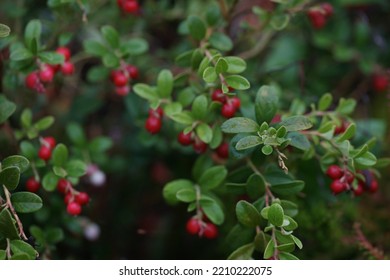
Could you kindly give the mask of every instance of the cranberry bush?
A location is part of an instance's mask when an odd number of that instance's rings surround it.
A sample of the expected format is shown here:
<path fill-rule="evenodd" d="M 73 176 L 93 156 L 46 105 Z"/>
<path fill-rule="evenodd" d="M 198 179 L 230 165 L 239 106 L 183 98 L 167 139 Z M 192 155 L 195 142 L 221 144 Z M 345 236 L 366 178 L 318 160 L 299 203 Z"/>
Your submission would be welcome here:
<path fill-rule="evenodd" d="M 389 9 L 384 1 L 378 1 L 378 6 L 355 6 L 347 1 L 318 2 L 302 0 L 292 1 L 158 1 L 48 1 L 46 6 L 32 7 L 34 18 L 16 21 L 15 26 L 0 25 L 2 78 L 0 101 L 0 122 L 7 149 L 0 150 L 0 259 L 22 259 L 51 258 L 63 242 L 77 251 L 81 233 L 89 240 L 99 239 L 98 220 L 109 212 L 107 231 L 121 231 L 121 224 L 136 223 L 139 235 L 159 231 L 156 216 L 140 216 L 141 222 L 125 221 L 143 209 L 136 192 L 124 187 L 135 185 L 143 186 L 152 180 L 164 189 L 145 189 L 145 198 L 162 197 L 179 218 L 181 230 L 204 244 L 226 244 L 222 254 L 230 259 L 278 259 L 285 260 L 315 257 L 305 245 L 311 230 L 322 227 L 324 223 L 312 224 L 324 218 L 332 239 L 338 238 L 333 229 L 340 226 L 336 218 L 327 216 L 328 202 L 343 201 L 347 217 L 353 221 L 360 195 L 382 192 L 379 169 L 387 166 L 390 161 L 380 156 L 385 135 L 384 121 L 360 115 L 362 103 L 369 94 L 387 99 L 382 93 L 389 90 L 387 66 L 389 57 L 381 58 L 381 48 L 387 44 L 383 35 L 371 41 L 370 23 L 366 17 L 379 6 Z M 356 225 L 360 244 L 372 258 L 384 258 Z M 112 201 L 110 208 L 95 188 L 105 186 Z M 26 230 L 21 214 L 33 213 Z M 124 194 L 129 191 L 136 206 L 128 206 Z M 151 176 L 142 173 L 149 164 L 153 164 Z M 327 243 L 318 235 L 316 240 L 325 247 Z M 356 23 L 352 20 L 355 14 L 361 16 Z M 10 22 L 18 16 L 9 15 Z M 105 242 L 116 242 L 114 237 Z M 106 184 L 106 171 L 110 174 Z"/>

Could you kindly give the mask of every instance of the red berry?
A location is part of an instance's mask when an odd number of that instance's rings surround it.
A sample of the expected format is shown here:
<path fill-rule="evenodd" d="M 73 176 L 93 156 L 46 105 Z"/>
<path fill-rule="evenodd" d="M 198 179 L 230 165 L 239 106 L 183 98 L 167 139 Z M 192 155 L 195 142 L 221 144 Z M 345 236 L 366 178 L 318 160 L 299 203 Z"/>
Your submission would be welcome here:
<path fill-rule="evenodd" d="M 47 145 L 50 149 L 54 149 L 54 148 L 56 145 L 56 141 L 54 137 L 48 136 L 49 137 L 45 137 L 42 139 L 44 143 L 44 145 Z"/>
<path fill-rule="evenodd" d="M 345 179 L 348 184 L 352 184 L 353 180 L 354 182 L 355 176 L 349 171 L 348 170 L 344 176 L 347 178 Z"/>
<path fill-rule="evenodd" d="M 131 1 L 127 0 L 129 1 L 124 2 L 122 6 L 122 9 L 127 13 L 134 13 L 138 12 L 139 8 L 139 5 L 137 1 Z"/>
<path fill-rule="evenodd" d="M 230 118 L 234 116 L 236 112 L 237 109 L 232 104 L 226 103 L 222 106 L 221 112 L 222 116 L 224 116 L 226 118 Z"/>
<path fill-rule="evenodd" d="M 215 89 L 212 94 L 211 97 L 212 100 L 218 102 L 222 103 L 226 103 L 227 98 L 226 96 L 221 89 Z"/>
<path fill-rule="evenodd" d="M 34 179 L 36 178 L 32 177 L 28 179 L 26 183 L 26 187 L 27 191 L 31 192 L 35 192 L 34 193 L 38 191 L 40 187 L 40 182 Z"/>
<path fill-rule="evenodd" d="M 44 146 L 41 146 L 38 152 L 38 157 L 42 159 L 43 160 L 47 161 L 51 158 L 51 154 L 52 152 L 51 148 L 48 147 L 43 145 Z"/>
<path fill-rule="evenodd" d="M 64 194 L 68 193 L 71 187 L 71 183 L 65 179 L 62 178 L 58 180 L 57 185 L 57 189 L 60 193 Z"/>
<path fill-rule="evenodd" d="M 79 205 L 84 205 L 88 204 L 89 200 L 90 200 L 89 195 L 85 192 L 81 192 L 77 194 L 75 198 L 77 203 L 81 204 Z"/>
<path fill-rule="evenodd" d="M 79 215 L 80 214 L 82 209 L 80 204 L 79 204 L 76 202 L 70 202 L 67 206 L 67 211 L 70 215 L 75 216 Z"/>
<path fill-rule="evenodd" d="M 241 102 L 239 98 L 237 97 L 233 97 L 228 101 L 237 109 L 239 109 L 241 105 Z"/>
<path fill-rule="evenodd" d="M 327 3 L 323 3 L 321 4 L 321 8 L 322 8 L 324 12 L 326 17 L 328 17 L 332 16 L 334 11 L 333 10 L 333 6 L 329 3 L 325 2 Z"/>
<path fill-rule="evenodd" d="M 316 9 L 312 9 L 308 11 L 307 14 L 310 20 L 313 27 L 317 29 L 320 29 L 324 27 L 326 23 L 326 17 L 320 10 Z"/>
<path fill-rule="evenodd" d="M 192 132 L 190 132 L 186 134 L 184 132 L 180 132 L 178 136 L 178 141 L 181 145 L 186 146 L 191 145 L 193 141 L 192 138 Z"/>
<path fill-rule="evenodd" d="M 206 226 L 204 228 L 203 236 L 209 239 L 213 239 L 217 237 L 218 233 L 218 229 L 217 228 L 214 224 L 210 223 L 206 223 Z"/>
<path fill-rule="evenodd" d="M 158 133 L 160 131 L 162 124 L 161 120 L 162 119 L 151 116 L 146 120 L 145 127 L 146 129 L 149 133 L 154 134 Z"/>
<path fill-rule="evenodd" d="M 336 195 L 346 190 L 347 187 L 345 183 L 340 181 L 340 180 L 336 179 L 338 180 L 334 180 L 331 184 L 330 187 L 333 193 Z"/>
<path fill-rule="evenodd" d="M 44 66 L 39 72 L 39 79 L 43 82 L 50 83 L 53 79 L 55 73 L 52 67 Z"/>
<path fill-rule="evenodd" d="M 137 67 L 132 65 L 127 65 L 126 69 L 129 75 L 132 79 L 138 79 L 139 75 L 139 72 Z"/>
<path fill-rule="evenodd" d="M 115 72 L 115 74 L 113 78 L 113 83 L 118 87 L 123 87 L 127 85 L 128 83 L 128 78 L 123 72 L 119 71 L 120 72 Z"/>
<path fill-rule="evenodd" d="M 377 92 L 382 92 L 386 90 L 388 88 L 389 82 L 388 78 L 384 75 L 382 74 L 375 74 L 372 78 L 372 83 L 373 89 Z"/>
<path fill-rule="evenodd" d="M 155 110 L 154 110 L 150 108 L 149 111 L 149 117 L 151 117 L 162 118 L 164 114 L 163 109 L 160 107 L 159 107 Z"/>
<path fill-rule="evenodd" d="M 116 87 L 115 89 L 115 93 L 119 95 L 120 96 L 125 96 L 130 92 L 130 88 L 127 84 L 126 86 L 120 87 Z"/>
<path fill-rule="evenodd" d="M 229 157 L 229 144 L 225 142 L 223 142 L 216 150 L 217 155 L 221 158 L 226 159 Z"/>
<path fill-rule="evenodd" d="M 117 5 L 121 8 L 123 8 L 123 1 L 125 0 L 117 0 Z"/>
<path fill-rule="evenodd" d="M 62 46 L 63 47 L 58 47 L 56 51 L 58 53 L 63 55 L 66 62 L 67 61 L 69 60 L 71 56 L 71 52 L 70 52 L 69 48 Z"/>
<path fill-rule="evenodd" d="M 363 194 L 364 190 L 363 184 L 364 184 L 363 182 L 359 182 L 356 188 L 357 189 L 353 189 L 353 192 L 355 196 L 359 196 Z"/>
<path fill-rule="evenodd" d="M 343 174 L 343 170 L 338 166 L 336 165 L 332 165 L 330 166 L 329 166 L 326 172 L 327 176 L 334 180 L 337 179 L 341 178 Z"/>
<path fill-rule="evenodd" d="M 30 73 L 25 77 L 25 86 L 30 89 L 35 90 L 36 90 L 37 85 L 39 81 L 39 79 L 38 72 L 35 71 Z"/>
<path fill-rule="evenodd" d="M 70 62 L 64 62 L 61 66 L 61 71 L 63 74 L 64 75 L 72 75 L 74 72 L 75 71 L 74 64 Z"/>
<path fill-rule="evenodd" d="M 371 182 L 371 183 L 368 190 L 370 191 L 368 192 L 375 193 L 378 189 L 379 187 L 378 182 L 377 180 L 373 179 Z"/>
<path fill-rule="evenodd" d="M 67 205 L 75 200 L 75 196 L 71 193 L 70 192 L 66 194 L 64 198 L 64 203 Z"/>
<path fill-rule="evenodd" d="M 189 234 L 193 235 L 198 234 L 201 228 L 200 222 L 199 220 L 195 218 L 192 218 L 188 220 L 186 224 L 186 230 Z"/>
<path fill-rule="evenodd" d="M 207 144 L 199 140 L 193 143 L 193 148 L 196 153 L 200 154 L 204 153 L 207 149 Z"/>

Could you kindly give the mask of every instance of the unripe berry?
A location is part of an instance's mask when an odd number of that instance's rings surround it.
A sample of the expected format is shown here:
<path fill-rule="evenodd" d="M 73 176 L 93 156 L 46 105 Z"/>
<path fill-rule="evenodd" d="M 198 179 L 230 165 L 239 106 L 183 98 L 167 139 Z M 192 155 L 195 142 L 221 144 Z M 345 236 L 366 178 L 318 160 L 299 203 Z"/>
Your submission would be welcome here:
<path fill-rule="evenodd" d="M 226 96 L 221 89 L 215 89 L 212 94 L 211 97 L 212 100 L 217 102 L 224 103 L 222 104 L 226 103 L 227 98 Z"/>
<path fill-rule="evenodd" d="M 192 138 L 192 132 L 190 132 L 186 134 L 184 132 L 180 132 L 178 136 L 178 141 L 181 145 L 186 146 L 191 145 L 193 141 Z"/>
<path fill-rule="evenodd" d="M 128 65 L 127 64 L 126 69 L 129 75 L 132 79 L 138 79 L 139 75 L 139 72 L 137 67 L 133 65 Z"/>
<path fill-rule="evenodd" d="M 40 187 L 40 182 L 34 179 L 36 178 L 33 177 L 29 178 L 26 182 L 26 187 L 27 191 L 31 192 L 35 192 L 34 193 L 38 191 Z"/>
<path fill-rule="evenodd" d="M 41 146 L 38 152 L 38 157 L 42 159 L 43 160 L 48 161 L 51 157 L 52 151 L 49 147 L 42 145 L 44 146 Z"/>
<path fill-rule="evenodd" d="M 207 148 L 207 144 L 205 143 L 200 140 L 193 142 L 193 148 L 196 153 L 201 154 L 205 152 L 206 152 Z"/>
<path fill-rule="evenodd" d="M 71 183 L 67 180 L 62 178 L 58 180 L 57 185 L 57 189 L 60 193 L 64 194 L 68 193 L 71 187 Z"/>
<path fill-rule="evenodd" d="M 70 215 L 75 216 L 79 215 L 80 214 L 82 209 L 80 204 L 79 204 L 76 202 L 70 202 L 67 206 L 67 211 Z"/>
<path fill-rule="evenodd" d="M 221 112 L 222 116 L 224 116 L 226 118 L 231 118 L 235 115 L 236 111 L 236 106 L 235 108 L 232 104 L 226 103 L 222 106 Z"/>
<path fill-rule="evenodd" d="M 85 192 L 82 192 L 78 193 L 75 197 L 76 202 L 80 204 L 80 205 L 84 205 L 88 204 L 89 200 L 90 200 L 89 195 Z"/>
<path fill-rule="evenodd" d="M 64 75 L 72 75 L 74 72 L 75 71 L 74 64 L 70 62 L 64 62 L 61 66 L 61 71 L 63 74 Z"/>
<path fill-rule="evenodd" d="M 43 144 L 43 145 L 47 145 L 50 149 L 54 149 L 54 148 L 56 145 L 56 141 L 54 137 L 48 136 L 49 137 L 45 137 L 42 139 L 44 143 Z"/>
<path fill-rule="evenodd" d="M 341 182 L 338 178 L 337 180 L 335 180 L 331 183 L 330 187 L 333 193 L 336 195 L 346 190 L 347 187 L 345 182 Z"/>
<path fill-rule="evenodd" d="M 388 88 L 389 82 L 388 78 L 385 75 L 381 74 L 374 74 L 372 78 L 372 85 L 373 89 L 377 92 L 382 92 L 386 90 Z"/>
<path fill-rule="evenodd" d="M 69 48 L 62 46 L 57 48 L 56 53 L 63 55 L 64 57 L 65 62 L 69 60 L 71 56 L 71 52 L 70 52 Z"/>
<path fill-rule="evenodd" d="M 326 172 L 327 176 L 334 180 L 337 179 L 341 178 L 343 174 L 343 170 L 338 166 L 336 165 L 332 165 L 330 166 L 329 166 Z"/>
<path fill-rule="evenodd" d="M 204 226 L 203 236 L 209 239 L 213 239 L 217 237 L 218 235 L 218 230 L 216 226 L 214 224 L 210 223 L 206 223 L 205 228 Z"/>
<path fill-rule="evenodd" d="M 160 131 L 162 124 L 161 119 L 159 118 L 150 116 L 146 121 L 145 126 L 146 129 L 149 133 L 154 134 L 158 133 Z"/>
<path fill-rule="evenodd" d="M 223 142 L 216 150 L 217 155 L 221 158 L 226 159 L 229 157 L 229 144 L 225 142 Z"/>
<path fill-rule="evenodd" d="M 189 234 L 194 235 L 198 234 L 201 228 L 200 222 L 199 220 L 195 218 L 192 218 L 188 220 L 186 224 L 186 230 Z"/>
<path fill-rule="evenodd" d="M 39 79 L 43 82 L 48 83 L 52 82 L 54 75 L 55 74 L 53 68 L 46 66 L 44 66 L 39 72 Z"/>

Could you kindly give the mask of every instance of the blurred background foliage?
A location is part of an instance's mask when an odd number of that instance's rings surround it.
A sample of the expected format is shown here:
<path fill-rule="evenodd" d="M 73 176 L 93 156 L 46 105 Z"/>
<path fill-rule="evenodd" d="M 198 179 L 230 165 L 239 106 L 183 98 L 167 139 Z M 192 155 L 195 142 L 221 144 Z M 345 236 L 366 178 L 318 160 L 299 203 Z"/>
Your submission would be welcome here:
<path fill-rule="evenodd" d="M 72 122 L 79 123 L 90 139 L 99 136 L 109 136 L 114 144 L 107 157 L 96 155 L 95 161 L 107 175 L 106 185 L 98 188 L 84 182 L 84 188 L 92 195 L 92 201 L 84 212 L 85 217 L 73 218 L 64 213 L 61 198 L 57 193 L 42 194 L 47 205 L 36 214 L 22 217 L 27 226 L 34 224 L 42 228 L 61 227 L 65 232 L 65 239 L 60 235 L 56 248 L 50 247 L 47 255 L 56 259 L 223 259 L 227 257 L 235 243 L 222 237 L 215 240 L 198 239 L 185 233 L 185 222 L 189 218 L 184 206 L 171 207 L 164 202 L 161 192 L 164 184 L 171 179 L 190 177 L 191 169 L 196 157 L 192 152 L 179 146 L 169 124 L 163 125 L 163 132 L 153 138 L 145 132 L 143 126 L 147 113 L 147 105 L 132 93 L 123 98 L 114 94 L 109 81 L 92 81 L 90 70 L 101 62 L 83 51 L 82 42 L 89 38 L 97 38 L 99 27 L 109 24 L 116 28 L 123 38 L 140 37 L 149 41 L 149 52 L 128 62 L 139 67 L 142 83 L 153 83 L 158 72 L 163 68 L 179 71 L 174 63 L 175 56 L 190 48 L 192 43 L 183 33 L 182 21 L 190 14 L 203 15 L 207 9 L 219 10 L 218 1 L 150 0 L 140 1 L 141 11 L 138 15 L 126 15 L 119 10 L 115 0 L 78 1 L 49 9 L 46 0 L 2 0 L 0 4 L 0 21 L 13 29 L 10 37 L 0 40 L 1 56 L 0 63 L 1 91 L 21 107 L 32 107 L 35 116 L 54 115 L 57 121 L 49 133 L 65 144 L 70 142 L 65 127 Z M 309 104 L 326 92 L 332 92 L 336 98 L 352 97 L 359 101 L 355 116 L 361 132 L 354 141 L 376 135 L 379 140 L 375 150 L 378 156 L 388 156 L 389 92 L 376 93 L 372 88 L 372 75 L 380 72 L 389 75 L 390 57 L 390 27 L 388 23 L 390 2 L 386 0 L 329 0 L 336 12 L 322 30 L 313 29 L 304 11 L 294 14 L 285 30 L 272 33 L 264 49 L 258 50 L 256 44 L 260 37 L 259 7 L 270 10 L 276 6 L 269 0 L 247 1 L 226 1 L 235 7 L 225 29 L 236 45 L 230 53 L 247 58 L 248 69 L 244 74 L 251 81 L 252 89 L 240 95 L 243 102 L 243 110 L 260 85 L 273 83 L 281 89 L 283 110 L 288 111 L 291 105 Z M 374 257 L 367 244 L 372 244 L 377 253 L 386 258 L 390 257 L 390 183 L 389 169 L 383 170 L 379 192 L 373 195 L 366 194 L 355 199 L 346 194 L 334 197 L 328 189 L 329 181 L 322 173 L 317 163 L 313 160 L 300 162 L 295 168 L 300 178 L 307 182 L 304 193 L 297 201 L 301 210 L 297 220 L 300 226 L 296 233 L 304 244 L 304 249 L 297 255 L 302 259 L 364 259 Z M 26 23 L 32 19 L 40 19 L 43 24 L 43 39 L 48 49 L 53 50 L 59 45 L 68 44 L 78 73 L 64 81 L 58 81 L 48 89 L 48 94 L 44 96 L 29 92 L 21 86 L 24 75 L 7 70 L 8 45 L 21 37 Z M 1 158 L 16 152 L 15 144 L 0 131 Z M 228 208 L 227 221 L 220 229 L 220 236 L 226 236 L 234 222 L 234 211 Z M 93 222 L 100 230 L 100 235 L 93 241 L 85 230 Z M 18 126 L 15 116 L 12 125 Z"/>

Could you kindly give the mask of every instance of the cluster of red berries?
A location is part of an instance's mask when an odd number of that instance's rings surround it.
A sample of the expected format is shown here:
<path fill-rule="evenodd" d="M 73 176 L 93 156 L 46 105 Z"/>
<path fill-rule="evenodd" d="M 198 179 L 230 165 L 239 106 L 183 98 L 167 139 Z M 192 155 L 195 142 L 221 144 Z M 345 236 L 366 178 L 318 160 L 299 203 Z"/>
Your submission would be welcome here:
<path fill-rule="evenodd" d="M 330 186 L 330 188 L 335 195 L 336 195 L 345 191 L 352 190 L 355 196 L 359 196 L 366 190 L 372 193 L 376 192 L 378 189 L 378 183 L 377 181 L 371 172 L 367 172 L 363 171 L 361 172 L 366 178 L 365 182 L 358 179 L 357 182 L 358 183 L 356 189 L 352 185 L 356 177 L 348 170 L 343 170 L 340 166 L 336 165 L 332 165 L 328 167 L 326 172 L 327 176 L 333 180 Z"/>
<path fill-rule="evenodd" d="M 131 87 L 130 88 L 129 82 L 133 79 L 137 79 L 139 76 L 138 68 L 137 67 L 133 65 L 127 64 L 122 68 L 114 70 L 112 70 L 110 75 L 110 79 L 115 86 L 115 91 L 117 95 L 123 96 L 127 95 L 130 91 Z"/>
<path fill-rule="evenodd" d="M 66 209 L 69 215 L 76 216 L 80 214 L 82 210 L 82 206 L 88 204 L 90 199 L 88 194 L 85 192 L 80 192 L 75 190 L 72 185 L 68 180 L 62 178 L 58 181 L 57 186 L 57 191 L 64 195 L 64 202 L 67 206 Z"/>
<path fill-rule="evenodd" d="M 117 0 L 118 7 L 124 12 L 127 13 L 135 14 L 139 12 L 139 8 L 140 8 L 139 4 L 137 0 Z"/>
<path fill-rule="evenodd" d="M 48 136 L 50 137 L 45 137 L 40 139 L 41 145 L 40 149 L 38 151 L 38 157 L 43 160 L 46 161 L 50 160 L 52 153 L 52 151 L 56 145 L 56 141 L 54 137 Z"/>
<path fill-rule="evenodd" d="M 39 93 L 45 93 L 46 91 L 45 84 L 51 83 L 56 73 L 60 71 L 64 75 L 72 75 L 75 69 L 73 63 L 69 61 L 71 56 L 70 50 L 66 47 L 59 47 L 56 52 L 64 56 L 64 63 L 60 65 L 53 65 L 41 63 L 38 70 L 36 70 L 28 74 L 25 79 L 25 85 L 26 87 Z"/>
<path fill-rule="evenodd" d="M 218 235 L 218 230 L 216 226 L 212 223 L 203 221 L 199 219 L 197 218 L 199 217 L 191 217 L 187 222 L 186 226 L 186 230 L 189 234 L 193 235 L 197 235 L 200 237 L 204 237 L 209 239 L 213 239 L 217 237 Z"/>
<path fill-rule="evenodd" d="M 223 117 L 227 118 L 231 118 L 235 115 L 236 111 L 240 108 L 241 104 L 240 99 L 237 97 L 229 97 L 223 93 L 221 89 L 215 89 L 212 94 L 211 98 L 213 101 L 222 103 L 221 113 Z"/>
<path fill-rule="evenodd" d="M 149 109 L 149 116 L 146 121 L 145 123 L 145 127 L 148 132 L 152 134 L 156 134 L 161 130 L 162 124 L 162 119 L 164 114 L 163 110 L 159 107 L 155 110 L 151 109 Z"/>
<path fill-rule="evenodd" d="M 382 92 L 388 89 L 389 84 L 389 80 L 387 76 L 383 74 L 379 73 L 372 75 L 372 87 L 375 92 Z"/>
<path fill-rule="evenodd" d="M 333 16 L 333 6 L 329 3 L 325 2 L 311 8 L 307 11 L 307 15 L 311 23 L 314 28 L 319 29 L 323 28 L 326 24 L 329 17 Z"/>

